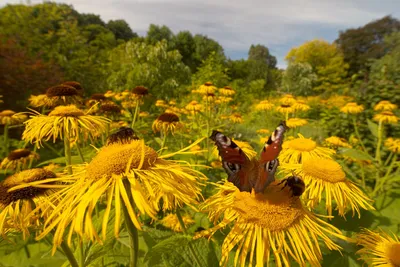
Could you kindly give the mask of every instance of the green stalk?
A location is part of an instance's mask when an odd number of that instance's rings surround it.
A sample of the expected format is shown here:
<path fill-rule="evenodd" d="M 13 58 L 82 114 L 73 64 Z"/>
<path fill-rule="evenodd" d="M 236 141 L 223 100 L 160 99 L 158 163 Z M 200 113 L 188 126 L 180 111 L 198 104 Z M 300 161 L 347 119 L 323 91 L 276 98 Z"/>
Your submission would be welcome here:
<path fill-rule="evenodd" d="M 160 132 L 162 137 L 162 141 L 161 146 L 160 153 L 162 153 L 165 145 L 167 136 L 167 132 L 166 131 L 162 131 Z"/>
<path fill-rule="evenodd" d="M 132 130 L 134 127 L 134 125 L 136 121 L 139 111 L 139 100 L 136 100 L 136 103 L 134 115 L 131 125 Z"/>
<path fill-rule="evenodd" d="M 32 166 L 33 162 L 33 158 L 31 158 L 29 162 L 28 168 L 29 170 Z M 37 147 L 35 144 L 33 151 L 35 153 L 37 151 Z"/>
<path fill-rule="evenodd" d="M 353 123 L 356 135 L 361 145 L 364 152 L 368 152 L 367 151 L 364 145 L 358 130 L 358 127 L 356 121 L 356 119 L 353 115 L 352 120 L 353 118 Z"/>
<path fill-rule="evenodd" d="M 375 157 L 379 164 L 381 164 L 381 156 L 380 152 L 381 148 L 382 138 L 383 133 L 382 120 L 379 121 L 378 130 L 378 141 L 376 151 Z"/>
<path fill-rule="evenodd" d="M 76 142 L 76 144 L 77 150 L 83 164 L 85 161 L 85 160 L 81 150 L 78 142 Z"/>
<path fill-rule="evenodd" d="M 70 263 L 72 267 L 79 267 L 78 263 L 71 250 L 67 243 L 64 241 L 62 241 L 61 245 L 61 249 L 62 249 L 65 255 Z"/>
<path fill-rule="evenodd" d="M 385 183 L 389 178 L 389 176 L 397 161 L 397 155 L 395 155 L 392 159 L 392 161 L 386 172 L 384 177 L 381 180 L 380 178 L 379 184 L 377 180 L 377 184 L 376 182 L 375 187 L 372 193 L 372 196 L 376 196 L 374 195 L 379 192 L 382 187 L 383 187 Z"/>
<path fill-rule="evenodd" d="M 64 149 L 65 157 L 68 173 L 70 176 L 73 172 L 72 171 L 72 167 L 71 150 L 70 141 L 68 132 L 65 128 L 64 130 Z"/>
<path fill-rule="evenodd" d="M 80 251 L 79 249 L 80 257 L 80 265 L 78 266 L 82 267 L 85 267 L 85 255 L 83 245 L 83 240 L 81 240 L 81 241 L 79 244 Z"/>
<path fill-rule="evenodd" d="M 125 225 L 129 235 L 130 253 L 130 260 L 129 267 L 135 267 L 137 266 L 139 247 L 138 232 L 136 228 L 132 222 L 127 209 L 125 205 L 124 204 L 120 206 L 122 206 L 124 217 Z M 134 202 L 132 197 L 131 192 L 129 185 L 129 181 L 126 179 L 124 179 L 124 185 L 128 196 L 129 202 L 133 205 Z"/>
<path fill-rule="evenodd" d="M 186 235 L 188 234 L 181 214 L 179 208 L 176 209 L 176 214 L 180 225 L 184 234 Z M 200 260 L 199 260 L 195 251 L 190 242 L 188 244 L 189 249 L 191 252 L 195 260 L 195 261 L 199 267 L 201 267 L 202 266 Z"/>

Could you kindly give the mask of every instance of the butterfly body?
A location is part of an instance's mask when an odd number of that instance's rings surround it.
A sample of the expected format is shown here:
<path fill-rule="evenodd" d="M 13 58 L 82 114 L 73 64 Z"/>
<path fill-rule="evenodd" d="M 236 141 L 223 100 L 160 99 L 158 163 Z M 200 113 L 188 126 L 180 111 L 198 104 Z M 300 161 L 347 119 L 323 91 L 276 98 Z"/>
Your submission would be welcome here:
<path fill-rule="evenodd" d="M 229 138 L 217 131 L 214 130 L 210 138 L 215 142 L 222 160 L 222 164 L 228 175 L 228 181 L 232 182 L 241 191 L 251 192 L 254 188 L 255 193 L 262 193 L 269 184 L 275 180 L 274 176 L 278 166 L 279 166 L 279 162 L 277 158 L 279 154 L 283 140 L 283 136 L 286 129 L 285 123 L 283 121 L 271 135 L 265 144 L 260 159 L 249 159 L 241 149 Z"/>

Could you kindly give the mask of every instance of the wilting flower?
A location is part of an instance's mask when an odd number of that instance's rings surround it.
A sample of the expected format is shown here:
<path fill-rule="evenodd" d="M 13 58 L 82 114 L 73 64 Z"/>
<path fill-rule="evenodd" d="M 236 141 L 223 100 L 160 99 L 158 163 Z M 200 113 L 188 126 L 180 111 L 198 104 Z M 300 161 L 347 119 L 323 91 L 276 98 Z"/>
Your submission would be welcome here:
<path fill-rule="evenodd" d="M 70 105 L 66 106 L 59 106 L 57 107 L 47 115 L 43 115 L 33 110 L 33 115 L 31 115 L 29 120 L 24 123 L 26 126 L 21 139 L 34 143 L 40 148 L 42 140 L 47 141 L 51 139 L 55 142 L 57 138 L 63 139 L 64 134 L 68 134 L 67 138 L 72 142 L 77 140 L 81 134 L 88 136 L 89 135 L 94 138 L 106 131 L 109 121 L 106 117 L 87 115 L 90 111 L 85 113 L 74 105 Z"/>
<path fill-rule="evenodd" d="M 230 120 L 235 123 L 243 123 L 243 119 L 240 113 L 234 113 L 229 116 L 229 120 Z"/>
<path fill-rule="evenodd" d="M 65 84 L 61 84 L 61 85 L 54 86 L 47 89 L 46 94 L 47 99 L 44 99 L 45 103 L 46 102 L 45 106 L 53 107 L 59 105 L 78 104 L 81 100 L 81 98 L 78 91 L 75 87 Z"/>
<path fill-rule="evenodd" d="M 304 135 L 298 134 L 299 137 L 295 139 L 286 141 L 282 145 L 282 150 L 279 156 L 280 163 L 293 163 L 295 164 L 304 162 L 305 160 L 317 158 L 331 158 L 331 155 L 335 154 L 335 151 L 331 149 L 317 146 L 316 142 L 309 138 L 304 138 Z"/>
<path fill-rule="evenodd" d="M 395 124 L 397 123 L 399 119 L 393 112 L 389 111 L 384 111 L 378 114 L 374 115 L 373 120 L 377 121 L 381 123 L 390 123 Z"/>
<path fill-rule="evenodd" d="M 166 133 L 171 132 L 173 135 L 177 130 L 182 129 L 183 125 L 180 121 L 179 118 L 176 114 L 172 113 L 162 113 L 153 123 L 152 128 L 154 132 L 162 132 L 166 134 Z"/>
<path fill-rule="evenodd" d="M 347 103 L 344 107 L 340 108 L 340 111 L 347 114 L 357 114 L 363 112 L 364 108 L 362 105 L 357 105 L 357 103 L 353 102 L 349 102 L 351 103 Z"/>
<path fill-rule="evenodd" d="M 307 207 L 314 208 L 322 201 L 323 195 L 325 195 L 325 205 L 330 217 L 332 215 L 333 201 L 336 203 L 336 210 L 338 210 L 339 215 L 344 216 L 347 211 L 347 208 L 350 207 L 354 215 L 356 211 L 360 218 L 360 208 L 367 210 L 374 210 L 370 203 L 371 201 L 355 184 L 346 178 L 346 175 L 339 164 L 335 160 L 324 158 L 316 158 L 312 159 L 304 160 L 302 164 L 291 165 L 291 164 L 281 166 L 286 169 L 288 173 L 293 171 L 304 180 L 306 187 L 305 191 L 302 196 L 307 202 Z"/>
<path fill-rule="evenodd" d="M 133 89 L 132 90 L 132 94 L 135 99 L 141 99 L 147 95 L 149 94 L 149 90 L 146 87 L 142 86 L 137 86 Z"/>
<path fill-rule="evenodd" d="M 220 94 L 224 96 L 231 96 L 235 94 L 236 93 L 235 90 L 234 90 L 229 86 L 224 86 L 224 88 L 220 88 L 219 91 Z"/>
<path fill-rule="evenodd" d="M 395 139 L 391 137 L 389 138 L 387 138 L 384 144 L 391 152 L 395 153 L 399 153 L 400 151 L 400 139 Z"/>
<path fill-rule="evenodd" d="M 121 114 L 121 107 L 114 103 L 115 102 L 108 101 L 100 104 L 99 111 L 107 115 L 117 115 Z"/>
<path fill-rule="evenodd" d="M 258 104 L 256 105 L 255 109 L 258 110 L 262 111 L 266 110 L 264 111 L 271 110 L 274 106 L 275 105 L 271 103 L 267 100 L 263 100 Z"/>
<path fill-rule="evenodd" d="M 47 98 L 46 94 L 41 94 L 39 95 L 31 95 L 28 100 L 29 102 L 29 106 L 36 107 L 34 108 L 46 106 L 48 105 L 48 96 Z M 50 107 L 54 106 L 53 102 L 50 106 L 49 104 Z"/>
<path fill-rule="evenodd" d="M 48 201 L 45 199 L 55 190 L 46 188 L 30 187 L 30 186 L 9 192 L 7 191 L 15 186 L 32 182 L 48 180 L 57 177 L 53 172 L 44 169 L 36 168 L 22 171 L 8 177 L 0 183 L 0 235 L 4 235 L 7 229 L 14 229 L 23 233 L 24 239 L 29 235 L 29 227 L 36 227 L 39 223 L 39 213 L 35 214 L 31 212 L 36 208 L 42 210 L 41 216 L 47 214 L 45 207 L 48 207 Z"/>
<path fill-rule="evenodd" d="M 308 125 L 308 121 L 306 119 L 296 118 L 289 118 L 286 122 L 287 127 L 292 128 L 294 128 L 306 125 L 307 123 Z"/>
<path fill-rule="evenodd" d="M 295 103 L 296 101 L 293 95 L 289 94 L 284 95 L 280 100 L 279 100 L 281 104 L 286 105 L 291 105 Z"/>
<path fill-rule="evenodd" d="M 232 183 L 216 184 L 218 191 L 215 195 L 205 201 L 202 208 L 209 212 L 209 218 L 217 225 L 199 233 L 195 238 L 212 235 L 217 231 L 232 223 L 234 223 L 229 233 L 225 238 L 222 247 L 222 256 L 219 264 L 224 267 L 228 260 L 229 255 L 233 248 L 237 247 L 233 266 L 244 266 L 248 257 L 249 266 L 253 266 L 253 258 L 256 262 L 256 266 L 262 266 L 270 260 L 271 252 L 273 253 L 276 266 L 290 266 L 291 258 L 301 266 L 305 266 L 307 261 L 313 266 L 320 266 L 322 256 L 318 240 L 322 241 L 331 250 L 340 250 L 339 246 L 332 241 L 329 236 L 346 239 L 337 228 L 320 219 L 307 209 L 303 207 L 301 200 L 297 197 L 293 197 L 288 187 L 284 187 L 276 181 L 268 186 L 264 193 L 258 193 L 240 192 Z M 223 216 L 222 222 L 217 221 Z"/>
<path fill-rule="evenodd" d="M 27 117 L 26 115 L 21 113 L 17 113 L 11 110 L 4 110 L 0 112 L 0 121 L 1 125 L 17 125 L 23 122 L 27 119 Z"/>
<path fill-rule="evenodd" d="M 26 168 L 26 165 L 32 160 L 37 160 L 39 159 L 39 155 L 35 152 L 31 151 L 27 149 L 17 149 L 10 152 L 7 157 L 3 159 L 0 165 L 1 170 L 2 169 L 9 169 L 13 170 L 18 169 L 22 169 Z"/>
<path fill-rule="evenodd" d="M 279 112 L 284 114 L 289 113 L 290 113 L 294 112 L 294 108 L 290 105 L 286 104 L 283 104 L 279 106 L 275 109 Z"/>
<path fill-rule="evenodd" d="M 389 101 L 384 100 L 382 101 L 381 101 L 377 104 L 374 106 L 374 110 L 377 111 L 392 111 L 396 109 L 397 109 L 397 105 L 394 104 Z"/>
<path fill-rule="evenodd" d="M 338 136 L 332 136 L 325 139 L 326 143 L 327 143 L 331 146 L 336 147 L 340 147 L 351 148 L 352 146 L 350 144 L 349 145 L 345 139 L 337 137 Z"/>
<path fill-rule="evenodd" d="M 299 100 L 295 102 L 292 106 L 293 107 L 295 111 L 308 111 L 310 108 L 311 107 L 304 102 L 305 101 Z"/>
<path fill-rule="evenodd" d="M 179 222 L 178 218 L 176 214 L 171 213 L 167 215 L 159 222 L 162 224 L 162 225 L 174 231 L 175 232 L 182 232 L 183 230 Z M 186 227 L 194 223 L 194 220 L 189 216 L 186 215 L 181 217 L 185 226 Z"/>
<path fill-rule="evenodd" d="M 156 151 L 145 145 L 144 140 L 131 140 L 131 142 L 115 142 L 100 149 L 98 153 L 86 167 L 76 167 L 73 175 L 61 177 L 56 181 L 62 182 L 64 186 L 57 195 L 64 195 L 45 222 L 43 231 L 37 238 L 41 239 L 54 230 L 54 243 L 53 252 L 61 243 L 64 237 L 64 233 L 70 224 L 69 232 L 66 238 L 70 244 L 73 232 L 78 233 L 82 238 L 100 242 L 106 238 L 107 227 L 111 213 L 115 214 L 114 234 L 118 238 L 121 224 L 121 209 L 125 208 L 131 221 L 138 230 L 142 228 L 135 208 L 142 214 L 146 214 L 154 219 L 157 211 L 162 210 L 170 210 L 187 205 L 194 207 L 201 195 L 201 180 L 206 179 L 202 173 L 191 168 L 190 164 L 180 161 L 167 160 L 167 158 L 185 151 L 185 149 L 168 155 L 159 156 Z M 102 197 L 107 197 L 105 212 L 102 218 L 102 237 L 101 239 L 93 225 L 92 219 L 94 208 Z M 52 187 L 45 182 L 38 181 L 24 186 Z M 197 141 L 191 145 L 197 145 Z"/>
<path fill-rule="evenodd" d="M 357 245 L 364 247 L 358 251 L 357 250 L 357 254 L 361 254 L 361 258 L 370 266 L 391 267 L 395 267 L 400 266 L 400 242 L 399 237 L 394 234 L 390 235 L 382 231 L 376 232 L 366 229 L 364 229 L 357 237 Z"/>
<path fill-rule="evenodd" d="M 210 94 L 214 94 L 217 88 L 214 86 L 212 82 L 206 82 L 205 84 L 201 85 L 197 91 L 199 93 L 205 95 Z"/>
<path fill-rule="evenodd" d="M 82 94 L 83 90 L 83 88 L 79 82 L 73 81 L 65 81 L 67 82 L 63 82 L 62 85 L 65 85 L 70 86 L 74 88 L 78 91 L 78 93 Z"/>

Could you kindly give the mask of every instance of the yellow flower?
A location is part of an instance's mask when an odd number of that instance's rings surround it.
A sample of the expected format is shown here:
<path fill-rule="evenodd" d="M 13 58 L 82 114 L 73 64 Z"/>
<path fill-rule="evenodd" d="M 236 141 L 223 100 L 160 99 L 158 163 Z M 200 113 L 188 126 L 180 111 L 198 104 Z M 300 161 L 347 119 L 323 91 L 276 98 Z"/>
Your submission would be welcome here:
<path fill-rule="evenodd" d="M 204 101 L 213 102 L 215 100 L 216 96 L 214 93 L 207 93 L 203 95 L 203 99 Z"/>
<path fill-rule="evenodd" d="M 307 202 L 307 206 L 314 209 L 322 200 L 324 193 L 325 195 L 325 207 L 331 217 L 333 205 L 331 201 L 335 201 L 338 212 L 340 216 L 344 216 L 347 211 L 346 209 L 350 207 L 354 215 L 356 211 L 360 218 L 360 207 L 366 210 L 374 210 L 370 203 L 371 201 L 354 183 L 347 179 L 340 165 L 332 159 L 317 158 L 313 159 L 304 160 L 302 164 L 289 164 L 281 166 L 291 174 L 292 170 L 305 181 L 306 187 L 305 191 L 302 196 Z"/>
<path fill-rule="evenodd" d="M 270 134 L 270 130 L 266 129 L 260 129 L 256 131 L 258 134 Z"/>
<path fill-rule="evenodd" d="M 27 187 L 9 192 L 7 190 L 19 185 L 37 181 L 50 181 L 57 176 L 53 172 L 38 168 L 36 169 L 31 169 L 20 172 L 8 177 L 0 183 L 0 236 L 5 234 L 8 229 L 14 229 L 23 233 L 24 239 L 29 235 L 29 228 L 36 228 L 38 231 L 39 221 L 39 215 L 43 217 L 48 213 L 47 209 L 49 209 L 47 197 L 54 191 L 53 189 L 39 188 L 27 186 Z M 37 212 L 33 212 L 36 208 Z"/>
<path fill-rule="evenodd" d="M 214 160 L 216 161 L 212 161 L 210 165 L 212 166 L 212 168 L 218 169 L 216 168 L 222 169 L 222 162 L 219 160 Z"/>
<path fill-rule="evenodd" d="M 234 113 L 229 116 L 229 120 L 230 120 L 235 123 L 243 123 L 243 119 L 241 115 L 242 114 L 236 113 Z"/>
<path fill-rule="evenodd" d="M 47 115 L 43 115 L 35 111 L 33 111 L 31 118 L 24 123 L 26 126 L 21 139 L 34 143 L 40 148 L 42 140 L 47 141 L 52 138 L 54 143 L 58 138 L 63 139 L 64 134 L 68 133 L 67 137 L 73 142 L 77 140 L 81 134 L 88 136 L 96 137 L 107 129 L 107 124 L 109 123 L 109 119 L 99 116 L 86 115 L 91 111 L 89 110 L 86 114 L 81 110 L 74 105 L 67 106 L 59 106 L 57 107 Z"/>
<path fill-rule="evenodd" d="M 357 250 L 357 254 L 361 254 L 360 258 L 366 262 L 369 266 L 392 267 L 396 267 L 400 266 L 400 242 L 399 238 L 395 234 L 390 235 L 382 231 L 376 232 L 366 229 L 364 229 L 357 237 L 357 245 L 364 247 L 358 251 Z"/>
<path fill-rule="evenodd" d="M 331 250 L 337 250 L 341 248 L 331 240 L 330 236 L 343 239 L 347 239 L 337 228 L 320 219 L 307 209 L 303 207 L 301 200 L 297 197 L 292 197 L 288 186 L 282 191 L 282 185 L 278 185 L 278 180 L 268 186 L 264 193 L 256 194 L 238 190 L 232 183 L 216 184 L 218 191 L 202 205 L 203 209 L 209 212 L 209 216 L 216 226 L 201 232 L 194 237 L 197 238 L 210 235 L 210 237 L 217 231 L 233 223 L 231 230 L 225 238 L 222 245 L 222 255 L 219 266 L 226 266 L 230 252 L 237 246 L 234 261 L 234 266 L 244 266 L 249 259 L 249 266 L 253 266 L 253 260 L 258 267 L 269 263 L 272 253 L 274 257 L 275 266 L 290 266 L 292 259 L 302 266 L 309 262 L 311 266 L 321 266 L 322 256 L 319 239 Z M 221 217 L 222 221 L 218 222 Z"/>
<path fill-rule="evenodd" d="M 142 86 L 137 86 L 133 89 L 132 90 L 132 95 L 134 99 L 141 99 L 147 95 L 149 94 L 149 90 L 146 87 Z"/>
<path fill-rule="evenodd" d="M 8 169 L 12 170 L 19 169 L 25 169 L 27 164 L 32 160 L 38 160 L 40 156 L 36 153 L 27 149 L 17 149 L 15 150 L 11 151 L 6 158 L 4 158 L 0 165 L 1 170 L 2 169 Z"/>
<path fill-rule="evenodd" d="M 325 139 L 325 141 L 330 145 L 334 147 L 342 147 L 351 148 L 352 146 L 350 144 L 349 145 L 345 139 L 337 137 L 338 136 L 332 136 Z"/>
<path fill-rule="evenodd" d="M 319 102 L 325 106 L 325 107 L 330 108 L 337 107 L 335 108 L 340 108 L 346 105 L 349 101 L 353 101 L 353 98 L 348 96 L 337 95 L 333 95 L 326 100 L 322 100 Z"/>
<path fill-rule="evenodd" d="M 308 124 L 307 120 L 306 119 L 296 118 L 289 118 L 286 122 L 287 127 L 292 128 L 294 128 L 306 125 L 307 124 Z"/>
<path fill-rule="evenodd" d="M 121 113 L 121 107 L 114 103 L 115 102 L 108 101 L 106 102 L 101 103 L 99 108 L 99 112 L 104 114 L 107 115 L 120 115 Z"/>
<path fill-rule="evenodd" d="M 308 111 L 310 108 L 311 107 L 304 102 L 305 101 L 299 100 L 297 101 L 292 105 L 294 110 L 297 111 Z"/>
<path fill-rule="evenodd" d="M 374 110 L 377 111 L 392 111 L 396 109 L 397 109 L 397 105 L 394 104 L 389 101 L 384 100 L 382 101 L 381 101 L 377 104 L 374 106 Z"/>
<path fill-rule="evenodd" d="M 105 94 L 104 92 L 104 96 L 107 98 L 110 98 L 115 96 L 115 92 L 114 92 L 110 90 L 108 90 Z"/>
<path fill-rule="evenodd" d="M 374 115 L 373 120 L 377 121 L 381 123 L 390 123 L 395 124 L 398 122 L 399 118 L 394 114 L 390 111 L 384 111 L 378 114 Z"/>
<path fill-rule="evenodd" d="M 162 225 L 174 231 L 175 232 L 182 232 L 183 230 L 179 222 L 178 218 L 176 214 L 171 213 L 167 215 L 160 221 Z M 189 216 L 186 215 L 181 217 L 185 226 L 186 227 L 194 223 L 194 220 Z"/>
<path fill-rule="evenodd" d="M 167 107 L 167 105 L 164 100 L 157 100 L 155 105 L 158 107 L 162 107 L 163 108 Z"/>
<path fill-rule="evenodd" d="M 357 103 L 353 102 L 349 102 L 351 103 L 347 103 L 344 107 L 340 108 L 340 111 L 347 114 L 357 114 L 363 112 L 364 108 L 362 105 L 357 105 Z"/>
<path fill-rule="evenodd" d="M 0 121 L 1 125 L 16 125 L 20 124 L 26 120 L 27 118 L 27 116 L 25 114 L 21 113 L 17 113 L 11 110 L 4 110 L 0 112 Z"/>
<path fill-rule="evenodd" d="M 282 145 L 282 150 L 279 156 L 280 163 L 291 163 L 295 164 L 304 162 L 305 160 L 317 158 L 331 158 L 331 155 L 335 154 L 335 151 L 331 149 L 317 146 L 316 142 L 308 138 L 304 138 L 304 135 L 298 134 L 298 138 L 286 141 Z"/>
<path fill-rule="evenodd" d="M 291 105 L 285 104 L 283 104 L 279 106 L 275 109 L 279 112 L 284 114 L 289 113 L 291 113 L 295 111 L 293 107 Z"/>
<path fill-rule="evenodd" d="M 260 144 L 263 144 L 264 146 L 265 142 L 267 142 L 269 140 L 269 136 L 265 136 L 267 137 L 260 137 L 260 142 L 259 140 Z"/>
<path fill-rule="evenodd" d="M 293 95 L 289 94 L 284 95 L 280 100 L 279 100 L 282 105 L 291 105 L 295 103 L 296 101 Z"/>
<path fill-rule="evenodd" d="M 145 118 L 150 116 L 149 112 L 143 111 L 142 110 L 139 114 L 139 117 Z"/>
<path fill-rule="evenodd" d="M 154 132 L 162 132 L 166 135 L 169 131 L 173 134 L 178 130 L 182 128 L 183 128 L 183 124 L 179 121 L 179 117 L 176 114 L 167 112 L 162 114 L 153 122 L 152 128 Z"/>
<path fill-rule="evenodd" d="M 81 100 L 82 100 L 78 91 L 75 87 L 66 84 L 62 84 L 60 85 L 54 86 L 47 89 L 46 94 L 47 99 L 44 99 L 45 105 L 45 106 L 52 107 L 60 105 L 77 104 L 81 102 Z"/>
<path fill-rule="evenodd" d="M 175 106 L 176 105 L 176 101 L 175 100 L 171 100 L 171 102 L 170 100 L 168 104 L 172 106 Z"/>
<path fill-rule="evenodd" d="M 101 148 L 98 153 L 86 167 L 75 167 L 74 174 L 70 176 L 61 177 L 57 180 L 65 187 L 56 194 L 63 196 L 50 215 L 44 222 L 44 230 L 38 235 L 37 239 L 41 239 L 51 232 L 54 233 L 54 241 L 53 254 L 64 238 L 70 245 L 73 232 L 88 240 L 102 242 L 106 237 L 108 223 L 111 216 L 115 218 L 114 229 L 114 236 L 119 237 L 121 221 L 121 209 L 125 209 L 125 219 L 129 218 L 137 229 L 142 229 L 136 210 L 141 214 L 146 214 L 154 219 L 157 211 L 162 210 L 172 210 L 185 204 L 194 207 L 201 195 L 200 181 L 207 178 L 200 172 L 195 170 L 186 162 L 169 160 L 167 158 L 186 151 L 189 147 L 180 151 L 159 157 L 156 151 L 145 145 L 144 140 L 133 140 L 123 143 L 116 142 Z M 106 208 L 102 218 L 101 239 L 93 226 L 92 215 L 97 204 L 104 196 L 106 200 Z M 19 187 L 31 186 L 36 187 L 52 187 L 44 181 L 36 181 Z M 63 234 L 69 227 L 68 235 Z M 191 145 L 198 144 L 200 140 Z"/>
<path fill-rule="evenodd" d="M 38 107 L 47 106 L 49 102 L 48 103 L 48 98 L 45 94 L 41 94 L 39 95 L 31 95 L 29 98 L 29 105 L 33 107 Z M 55 105 L 52 102 L 49 106 L 51 107 Z"/>
<path fill-rule="evenodd" d="M 400 139 L 396 139 L 389 137 L 391 138 L 387 138 L 384 144 L 391 152 L 395 153 L 399 153 L 400 151 Z"/>
<path fill-rule="evenodd" d="M 82 94 L 83 92 L 83 88 L 79 82 L 73 81 L 65 81 L 67 82 L 63 82 L 62 85 L 65 85 L 70 86 L 74 88 L 78 91 L 78 94 Z"/>
<path fill-rule="evenodd" d="M 221 103 L 228 103 L 232 101 L 234 99 L 230 97 L 219 96 L 217 99 L 217 101 L 219 101 Z"/>
<path fill-rule="evenodd" d="M 197 91 L 197 93 L 199 93 L 205 95 L 210 94 L 214 94 L 217 88 L 214 86 L 212 82 L 206 82 L 205 84 L 201 85 Z"/>
<path fill-rule="evenodd" d="M 274 107 L 274 104 L 270 103 L 268 100 L 264 100 L 262 101 L 258 104 L 256 105 L 255 109 L 260 111 L 264 111 L 265 109 L 265 111 L 270 110 Z"/>
<path fill-rule="evenodd" d="M 234 90 L 229 86 L 224 86 L 224 88 L 220 88 L 219 91 L 220 94 L 224 96 L 231 96 L 235 94 L 236 93 L 235 90 Z"/>

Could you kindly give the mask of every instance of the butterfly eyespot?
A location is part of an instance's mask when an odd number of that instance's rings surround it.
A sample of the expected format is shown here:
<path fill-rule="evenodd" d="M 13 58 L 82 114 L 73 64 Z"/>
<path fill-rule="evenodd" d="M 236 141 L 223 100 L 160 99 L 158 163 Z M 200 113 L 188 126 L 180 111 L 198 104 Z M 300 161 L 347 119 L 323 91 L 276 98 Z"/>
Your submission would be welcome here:
<path fill-rule="evenodd" d="M 224 135 L 220 133 L 218 133 L 215 137 L 217 142 L 218 142 L 222 145 L 226 146 L 230 146 L 231 144 L 231 140 Z"/>
<path fill-rule="evenodd" d="M 236 173 L 240 170 L 240 165 L 238 164 L 236 164 L 228 162 L 223 162 L 223 167 L 224 165 L 225 169 L 229 174 L 230 175 Z"/>

